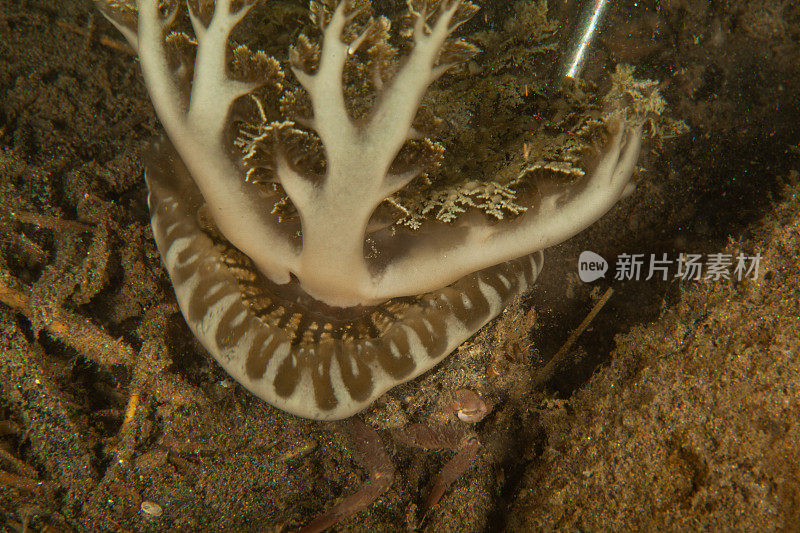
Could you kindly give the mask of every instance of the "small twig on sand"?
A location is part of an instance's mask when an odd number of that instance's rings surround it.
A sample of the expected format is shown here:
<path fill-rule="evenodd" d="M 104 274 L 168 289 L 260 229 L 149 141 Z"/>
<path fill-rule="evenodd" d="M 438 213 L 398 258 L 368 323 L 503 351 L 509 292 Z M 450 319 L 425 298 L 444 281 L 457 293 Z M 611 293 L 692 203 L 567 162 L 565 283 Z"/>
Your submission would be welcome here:
<path fill-rule="evenodd" d="M 14 456 L 4 449 L 0 448 L 0 459 L 14 468 L 17 473 L 28 478 L 35 479 L 38 477 L 36 470 Z"/>
<path fill-rule="evenodd" d="M 29 299 L 26 295 L 11 288 L 0 277 L 0 302 L 18 312 L 26 313 L 29 309 Z"/>
<path fill-rule="evenodd" d="M 13 488 L 21 491 L 30 492 L 41 492 L 46 486 L 45 482 L 39 480 L 21 476 L 0 470 L 0 485 Z"/>
<path fill-rule="evenodd" d="M 538 372 L 533 381 L 533 387 L 536 388 L 540 387 L 554 376 L 557 370 L 562 364 L 569 350 L 578 338 L 588 327 L 597 315 L 606 304 L 614 292 L 612 288 L 608 288 L 577 328 L 573 331 L 569 337 L 561 347 L 542 369 Z"/>
<path fill-rule="evenodd" d="M 126 408 L 124 419 L 119 431 L 120 436 L 126 434 L 136 414 L 139 403 L 140 393 L 139 389 L 135 388 L 130 394 Z"/>
<path fill-rule="evenodd" d="M 112 39 L 101 35 L 98 39 L 99 44 L 120 52 L 130 55 L 135 56 L 137 52 L 130 47 L 130 46 L 123 42 Z M 79 35 L 87 37 L 92 33 L 92 31 L 75 26 L 64 21 L 59 20 L 55 23 L 60 27 Z"/>
<path fill-rule="evenodd" d="M 91 360 L 103 366 L 109 366 L 117 364 L 130 365 L 135 361 L 135 353 L 133 349 L 120 339 L 114 339 L 99 327 L 88 320 L 63 309 L 52 310 L 46 309 L 39 309 L 37 315 L 42 321 L 46 330 L 58 340 L 74 348 Z M 34 310 L 31 306 L 29 297 L 23 293 L 12 288 L 6 281 L 7 277 L 0 274 L 0 302 L 25 315 L 32 323 L 36 323 Z"/>
<path fill-rule="evenodd" d="M 61 219 L 56 217 L 25 211 L 10 211 L 9 215 L 11 219 L 21 223 L 25 223 L 32 224 L 41 228 L 45 228 L 55 230 L 62 233 L 75 232 L 90 232 L 94 229 L 91 225 L 75 221 Z"/>

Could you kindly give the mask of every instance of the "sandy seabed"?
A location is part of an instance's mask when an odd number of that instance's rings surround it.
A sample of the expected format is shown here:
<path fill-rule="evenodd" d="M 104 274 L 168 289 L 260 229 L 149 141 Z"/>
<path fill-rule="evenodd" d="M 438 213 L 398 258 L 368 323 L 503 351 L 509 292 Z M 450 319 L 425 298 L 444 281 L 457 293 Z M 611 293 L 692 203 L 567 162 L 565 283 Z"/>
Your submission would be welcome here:
<path fill-rule="evenodd" d="M 674 116 L 687 122 L 691 132 L 643 153 L 637 193 L 588 231 L 546 253 L 545 270 L 534 292 L 429 373 L 387 394 L 362 416 L 379 431 L 398 471 L 392 487 L 371 506 L 333 528 L 341 531 L 650 530 L 793 530 L 800 521 L 800 75 L 800 6 L 789 1 L 652 0 L 612 13 L 597 52 L 600 63 L 631 62 L 659 81 Z M 144 90 L 137 64 L 89 1 L 27 0 L 0 3 L 0 297 L 0 522 L 7 531 L 283 531 L 297 528 L 357 488 L 366 478 L 340 424 L 301 420 L 271 408 L 228 379 L 192 337 L 178 310 L 149 229 L 141 156 L 160 129 Z M 453 452 L 419 452 L 392 441 L 390 430 L 410 422 L 456 423 L 446 409 L 452 390 L 467 385 L 480 391 L 495 408 L 474 430 L 482 446 L 474 466 L 452 485 L 437 506 L 421 515 L 428 483 Z M 578 281 L 575 266 L 578 254 L 587 248 L 609 258 L 622 254 L 739 253 L 762 256 L 756 280 Z M 540 371 L 608 287 L 614 294 L 553 374 L 542 380 Z M 488 24 L 507 13 L 497 1 L 486 7 Z"/>

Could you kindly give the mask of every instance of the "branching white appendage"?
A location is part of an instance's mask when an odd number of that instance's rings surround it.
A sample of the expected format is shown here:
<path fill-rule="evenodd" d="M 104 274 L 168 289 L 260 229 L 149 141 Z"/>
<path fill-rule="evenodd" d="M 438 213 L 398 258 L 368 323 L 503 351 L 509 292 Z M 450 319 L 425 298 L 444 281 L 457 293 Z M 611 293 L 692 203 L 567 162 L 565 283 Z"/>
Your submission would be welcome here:
<path fill-rule="evenodd" d="M 364 243 L 368 222 L 376 207 L 387 197 L 404 186 L 416 176 L 417 171 L 396 175 L 389 174 L 390 166 L 405 142 L 414 134 L 411 126 L 427 87 L 448 68 L 434 66 L 443 45 L 456 26 L 450 23 L 461 2 L 445 3 L 434 25 L 426 33 L 426 13 L 417 13 L 414 30 L 414 47 L 405 63 L 382 95 L 366 124 L 360 127 L 352 123 L 345 106 L 342 77 L 349 47 L 341 38 L 347 21 L 346 2 L 340 3 L 324 30 L 320 64 L 316 73 L 310 75 L 295 68 L 295 74 L 310 96 L 314 112 L 313 127 L 324 144 L 327 156 L 328 170 L 322 185 L 313 189 L 293 182 L 300 176 L 279 172 L 279 178 L 300 214 L 302 222 L 303 246 L 296 274 L 303 287 L 309 294 L 330 304 L 344 306 L 375 303 L 385 299 L 375 275 L 369 272 L 364 256 Z M 396 296 L 420 293 L 413 292 Z"/>
<path fill-rule="evenodd" d="M 221 233 L 238 249 L 247 255 L 266 276 L 276 283 L 288 283 L 294 274 L 307 294 L 332 306 L 372 305 L 395 297 L 416 295 L 441 288 L 472 272 L 544 249 L 565 240 L 595 222 L 622 197 L 634 169 L 641 138 L 640 130 L 623 123 L 615 130 L 595 170 L 588 176 L 579 193 L 569 197 L 547 197 L 516 219 L 491 223 L 482 220 L 436 225 L 421 234 L 401 237 L 411 243 L 379 272 L 371 271 L 364 250 L 369 220 L 381 202 L 411 181 L 419 171 L 393 175 L 389 169 L 406 141 L 417 136 L 411 125 L 427 88 L 452 65 L 436 63 L 447 40 L 460 22 L 455 18 L 462 0 L 442 1 L 435 22 L 430 23 L 428 13 L 414 13 L 413 48 L 394 77 L 383 90 L 363 125 L 350 119 L 345 99 L 343 74 L 350 50 L 359 43 L 344 43 L 343 32 L 355 14 L 347 14 L 348 1 L 341 1 L 324 27 L 318 68 L 312 75 L 297 68 L 293 72 L 310 97 L 314 115 L 307 125 L 317 133 L 326 151 L 326 174 L 320 182 L 312 182 L 277 154 L 276 176 L 299 213 L 302 227 L 302 247 L 298 250 L 259 194 L 258 186 L 246 181 L 224 147 L 223 137 L 232 103 L 256 87 L 228 78 L 226 60 L 231 32 L 248 11 L 246 7 L 231 13 L 231 0 L 217 0 L 209 26 L 189 10 L 197 41 L 193 80 L 187 104 L 169 64 L 164 41 L 165 24 L 160 17 L 157 0 L 138 0 L 138 34 L 125 27 L 120 28 L 133 46 L 138 47 L 143 73 L 157 114 L 199 188 Z"/>
<path fill-rule="evenodd" d="M 337 8 L 325 30 L 319 69 L 313 76 L 300 71 L 294 72 L 310 96 L 314 112 L 313 126 L 324 144 L 328 160 L 328 171 L 323 185 L 313 189 L 305 179 L 284 169 L 278 176 L 301 215 L 303 232 L 303 247 L 295 274 L 309 294 L 330 304 L 342 306 L 377 303 L 393 297 L 414 295 L 441 288 L 472 272 L 540 250 L 563 241 L 592 224 L 619 200 L 633 171 L 640 142 L 640 131 L 621 128 L 606 147 L 604 157 L 579 195 L 561 204 L 547 203 L 513 221 L 493 224 L 481 222 L 471 226 L 466 236 L 457 236 L 464 228 L 446 226 L 416 237 L 408 253 L 388 264 L 384 271 L 376 274 L 369 272 L 364 256 L 364 239 L 369 218 L 382 200 L 408 183 L 416 174 L 411 172 L 402 176 L 389 176 L 389 167 L 405 142 L 414 135 L 411 125 L 427 87 L 448 68 L 434 65 L 444 43 L 455 28 L 450 23 L 461 2 L 442 3 L 443 9 L 432 28 L 426 28 L 426 13 L 416 13 L 413 51 L 383 94 L 366 124 L 359 128 L 354 125 L 347 114 L 342 86 L 342 76 L 348 47 L 340 37 L 346 22 L 344 2 Z"/>
<path fill-rule="evenodd" d="M 427 235 L 430 243 L 419 242 L 411 252 L 388 266 L 376 284 L 377 294 L 411 294 L 407 291 L 425 292 L 448 284 L 471 272 L 558 244 L 575 235 L 601 218 L 629 189 L 631 175 L 635 168 L 641 141 L 641 129 L 620 127 L 605 147 L 602 158 L 593 173 L 585 178 L 584 188 L 573 197 L 562 201 L 556 196 L 544 197 L 541 206 L 529 209 L 526 213 L 511 221 L 492 224 L 485 221 L 471 223 L 466 236 L 457 240 L 446 235 L 452 229 L 447 225 L 441 230 Z M 448 248 L 441 244 L 452 243 Z"/>
<path fill-rule="evenodd" d="M 223 147 L 222 134 L 233 100 L 255 88 L 229 79 L 226 74 L 226 54 L 230 32 L 246 13 L 246 7 L 235 13 L 230 13 L 230 0 L 218 0 L 210 25 L 206 28 L 193 16 L 198 42 L 193 83 L 187 110 L 170 67 L 164 45 L 165 26 L 160 17 L 157 0 L 138 0 L 138 51 L 145 80 L 158 117 L 191 173 L 202 194 L 219 229 L 233 245 L 249 256 L 268 277 L 278 283 L 288 282 L 298 260 L 298 252 L 279 228 L 277 222 L 259 200 L 258 187 L 244 181 Z"/>

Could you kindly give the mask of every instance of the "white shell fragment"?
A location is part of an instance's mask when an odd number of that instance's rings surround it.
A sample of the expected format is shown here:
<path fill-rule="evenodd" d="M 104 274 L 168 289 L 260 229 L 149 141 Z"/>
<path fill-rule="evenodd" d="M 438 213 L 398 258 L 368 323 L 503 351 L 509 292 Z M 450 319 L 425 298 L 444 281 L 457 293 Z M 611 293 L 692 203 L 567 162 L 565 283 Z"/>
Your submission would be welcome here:
<path fill-rule="evenodd" d="M 149 501 L 143 501 L 141 504 L 141 511 L 146 515 L 153 517 L 158 517 L 163 514 L 163 510 L 161 506 L 156 503 Z"/>

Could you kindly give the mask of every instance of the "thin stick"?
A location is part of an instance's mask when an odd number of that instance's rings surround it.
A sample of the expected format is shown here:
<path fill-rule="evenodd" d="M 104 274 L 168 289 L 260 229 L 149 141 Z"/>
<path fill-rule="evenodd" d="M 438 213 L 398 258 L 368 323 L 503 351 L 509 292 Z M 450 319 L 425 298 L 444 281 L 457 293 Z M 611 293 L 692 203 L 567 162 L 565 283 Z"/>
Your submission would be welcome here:
<path fill-rule="evenodd" d="M 47 331 L 57 339 L 75 348 L 92 360 L 104 366 L 116 364 L 122 364 L 128 366 L 133 363 L 135 354 L 132 348 L 121 339 L 115 339 L 85 318 L 62 309 L 50 310 L 43 307 L 39 316 L 42 320 Z M 34 313 L 28 296 L 7 284 L 0 271 L 0 302 L 25 315 L 30 321 L 34 323 Z"/>
<path fill-rule="evenodd" d="M 25 211 L 10 211 L 9 216 L 14 220 L 21 223 L 27 223 L 32 224 L 41 228 L 53 229 L 64 233 L 69 232 L 88 232 L 93 231 L 93 226 L 91 225 L 75 221 L 60 219 L 56 217 Z"/>
<path fill-rule="evenodd" d="M 0 470 L 0 485 L 10 487 L 16 488 L 16 489 L 28 492 L 37 492 L 45 488 L 45 482 L 17 475 Z"/>
<path fill-rule="evenodd" d="M 30 311 L 29 304 L 29 298 L 24 294 L 15 290 L 8 285 L 4 283 L 4 279 L 0 278 L 0 302 L 6 305 L 16 311 L 26 314 Z"/>
<path fill-rule="evenodd" d="M 131 389 L 131 394 L 128 398 L 128 404 L 125 408 L 125 418 L 122 419 L 122 424 L 118 431 L 120 445 L 123 451 L 128 443 L 129 435 L 133 426 L 133 420 L 136 415 L 136 411 L 139 407 L 139 398 L 141 395 L 140 380 L 134 379 Z M 118 453 L 119 459 L 128 459 L 130 455 L 129 453 Z M 135 373 L 140 374 L 140 372 Z"/>
<path fill-rule="evenodd" d="M 140 392 L 138 388 L 135 388 L 130 395 L 127 405 L 124 419 L 119 431 L 119 435 L 125 435 L 130 427 L 131 423 L 135 416 L 139 404 Z"/>
<path fill-rule="evenodd" d="M 12 466 L 13 466 L 17 473 L 28 478 L 36 480 L 38 477 L 36 470 L 19 459 L 15 457 L 5 450 L 0 447 L 0 458 Z"/>
<path fill-rule="evenodd" d="M 124 43 L 101 35 L 98 39 L 99 44 L 120 52 L 133 56 L 137 55 L 136 51 L 134 50 L 128 45 Z M 58 20 L 56 24 L 60 27 L 79 35 L 87 37 L 90 35 L 90 31 L 72 25 L 66 22 Z"/>
<path fill-rule="evenodd" d="M 562 363 L 566 356 L 568 351 L 579 337 L 588 327 L 596 316 L 606 304 L 613 294 L 613 288 L 609 287 L 580 324 L 573 332 L 557 352 L 537 375 L 534 380 L 533 387 L 539 387 L 545 383 L 555 375 L 556 370 Z"/>

